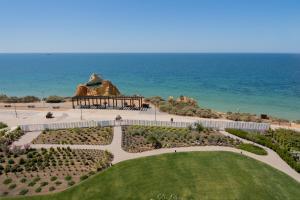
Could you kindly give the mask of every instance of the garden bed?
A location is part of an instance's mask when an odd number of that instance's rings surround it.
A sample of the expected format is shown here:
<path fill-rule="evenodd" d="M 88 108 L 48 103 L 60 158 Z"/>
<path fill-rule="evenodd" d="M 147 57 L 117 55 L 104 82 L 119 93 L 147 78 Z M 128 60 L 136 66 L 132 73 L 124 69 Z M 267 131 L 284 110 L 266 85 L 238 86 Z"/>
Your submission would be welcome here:
<path fill-rule="evenodd" d="M 113 156 L 108 152 L 100 150 L 73 150 L 69 148 L 45 149 L 38 150 L 30 149 L 20 149 L 15 147 L 15 148 L 8 152 L 0 151 L 0 195 L 5 196 L 26 195 L 30 195 L 60 191 L 77 183 L 98 171 L 100 171 L 110 166 Z"/>
<path fill-rule="evenodd" d="M 134 153 L 146 151 L 161 148 L 185 147 L 192 146 L 203 146 L 210 145 L 229 146 L 234 147 L 240 144 L 241 141 L 233 139 L 227 136 L 225 136 L 217 131 L 210 129 L 206 129 L 202 127 L 198 127 L 198 129 L 186 128 L 163 127 L 147 126 L 122 126 L 122 147 L 125 151 Z"/>
<path fill-rule="evenodd" d="M 68 129 L 50 130 L 46 130 L 41 133 L 32 143 L 35 144 L 75 144 L 96 145 L 107 145 L 111 143 L 113 138 L 113 131 L 111 127 L 91 127 L 89 128 L 74 128 Z"/>
<path fill-rule="evenodd" d="M 237 136 L 254 142 L 267 147 L 273 150 L 288 164 L 298 172 L 300 172 L 300 161 L 299 157 L 293 155 L 294 150 L 295 151 L 300 151 L 300 132 L 299 132 L 292 130 L 280 128 L 280 129 L 273 130 L 269 130 L 264 133 L 244 131 L 245 130 L 231 129 L 226 129 L 226 131 L 232 134 Z"/>

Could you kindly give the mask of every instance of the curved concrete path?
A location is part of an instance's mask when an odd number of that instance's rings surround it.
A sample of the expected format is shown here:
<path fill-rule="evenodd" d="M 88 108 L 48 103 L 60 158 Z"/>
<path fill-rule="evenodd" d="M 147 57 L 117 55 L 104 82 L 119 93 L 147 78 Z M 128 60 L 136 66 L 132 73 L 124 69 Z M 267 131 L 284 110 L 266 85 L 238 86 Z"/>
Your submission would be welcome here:
<path fill-rule="evenodd" d="M 260 145 L 228 133 L 222 130 L 221 133 L 230 137 L 241 140 L 245 143 L 251 143 L 261 147 L 265 149 L 269 154 L 264 156 L 254 154 L 249 152 L 234 148 L 230 147 L 218 146 L 198 146 L 190 147 L 168 148 L 160 149 L 149 151 L 137 153 L 129 153 L 123 150 L 121 146 L 122 144 L 122 131 L 120 126 L 116 126 L 118 127 L 114 127 L 114 135 L 112 143 L 109 145 L 81 145 L 43 144 L 31 144 L 31 148 L 40 148 L 63 147 L 69 147 L 73 149 L 89 149 L 108 150 L 114 155 L 113 164 L 119 163 L 119 162 L 132 159 L 137 158 L 148 156 L 157 155 L 167 153 L 174 153 L 175 151 L 180 152 L 205 151 L 221 151 L 239 153 L 255 159 L 267 164 L 283 172 L 296 180 L 300 183 L 300 174 L 293 169 L 277 155 L 277 153 L 270 149 Z M 34 138 L 38 136 L 37 132 L 32 133 L 28 133 L 22 137 L 19 141 L 15 142 L 14 145 L 22 145 L 30 143 Z"/>

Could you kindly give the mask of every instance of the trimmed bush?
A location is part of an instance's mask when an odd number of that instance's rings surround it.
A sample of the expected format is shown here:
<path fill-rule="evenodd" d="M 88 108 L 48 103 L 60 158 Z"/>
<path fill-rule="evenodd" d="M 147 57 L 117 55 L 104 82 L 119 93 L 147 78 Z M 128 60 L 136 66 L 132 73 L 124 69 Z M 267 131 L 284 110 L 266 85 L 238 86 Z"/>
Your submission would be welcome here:
<path fill-rule="evenodd" d="M 68 184 L 68 186 L 71 186 L 75 184 L 75 182 L 73 181 L 69 181 Z"/>
<path fill-rule="evenodd" d="M 54 191 L 56 188 L 53 186 L 52 185 L 49 189 L 49 191 Z"/>
<path fill-rule="evenodd" d="M 267 155 L 267 151 L 260 147 L 252 144 L 241 144 L 237 146 L 239 147 L 237 148 L 253 153 L 259 155 Z"/>
<path fill-rule="evenodd" d="M 57 179 L 57 177 L 55 176 L 53 176 L 49 179 L 52 181 L 56 181 Z"/>
<path fill-rule="evenodd" d="M 49 103 L 60 103 L 65 102 L 64 98 L 59 96 L 50 96 L 46 98 L 46 102 Z"/>
<path fill-rule="evenodd" d="M 32 181 L 28 183 L 28 186 L 32 187 L 33 186 L 37 183 L 33 181 Z"/>
<path fill-rule="evenodd" d="M 40 185 L 42 187 L 46 186 L 47 184 L 48 186 L 48 182 L 41 182 Z"/>
<path fill-rule="evenodd" d="M 8 178 L 4 180 L 3 183 L 3 184 L 7 185 L 11 183 L 12 181 L 12 179 L 10 178 Z"/>
<path fill-rule="evenodd" d="M 56 181 L 55 184 L 57 185 L 61 185 L 63 183 L 60 181 Z"/>
<path fill-rule="evenodd" d="M 246 139 L 248 134 L 249 133 L 243 130 L 235 129 L 227 128 L 226 131 L 230 133 L 239 137 L 244 138 Z"/>
<path fill-rule="evenodd" d="M 72 178 L 72 176 L 68 175 L 64 178 L 66 181 L 70 181 Z"/>
<path fill-rule="evenodd" d="M 28 180 L 26 178 L 22 178 L 20 181 L 22 183 L 24 183 Z"/>
<path fill-rule="evenodd" d="M 40 177 L 36 177 L 32 180 L 35 182 L 37 182 L 41 180 L 41 178 Z"/>
<path fill-rule="evenodd" d="M 82 181 L 88 178 L 88 176 L 86 175 L 84 175 L 80 177 L 81 182 Z"/>
<path fill-rule="evenodd" d="M 9 159 L 8 162 L 8 164 L 14 164 L 15 163 L 13 159 Z"/>
<path fill-rule="evenodd" d="M 14 189 L 17 185 L 13 183 L 14 184 L 9 185 L 9 187 L 7 187 L 11 190 Z"/>
<path fill-rule="evenodd" d="M 24 195 L 28 193 L 28 189 L 22 189 L 19 193 L 19 195 Z"/>
<path fill-rule="evenodd" d="M 9 194 L 9 192 L 5 191 L 2 193 L 2 196 L 5 196 Z"/>
<path fill-rule="evenodd" d="M 42 189 L 43 188 L 39 187 L 37 188 L 36 188 L 35 192 L 38 193 L 42 191 Z"/>
<path fill-rule="evenodd" d="M 2 122 L 0 122 L 0 129 L 8 127 L 7 124 L 6 124 Z"/>

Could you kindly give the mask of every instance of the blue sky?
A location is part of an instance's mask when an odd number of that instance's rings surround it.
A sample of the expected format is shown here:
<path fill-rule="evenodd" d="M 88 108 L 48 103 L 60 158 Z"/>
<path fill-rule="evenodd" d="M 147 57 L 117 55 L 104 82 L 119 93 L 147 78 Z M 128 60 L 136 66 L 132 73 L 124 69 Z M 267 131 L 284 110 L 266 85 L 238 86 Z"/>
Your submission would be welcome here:
<path fill-rule="evenodd" d="M 174 0 L 81 0 L 0 0 L 0 52 L 296 52 L 300 53 L 300 0 L 293 0 Z"/>

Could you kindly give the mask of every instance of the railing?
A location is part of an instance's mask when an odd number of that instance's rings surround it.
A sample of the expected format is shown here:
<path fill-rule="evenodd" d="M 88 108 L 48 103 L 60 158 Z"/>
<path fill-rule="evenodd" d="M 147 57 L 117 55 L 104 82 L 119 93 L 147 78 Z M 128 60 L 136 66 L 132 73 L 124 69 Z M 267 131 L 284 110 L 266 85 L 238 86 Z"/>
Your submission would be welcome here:
<path fill-rule="evenodd" d="M 239 121 L 217 120 L 210 120 L 202 119 L 197 121 L 191 122 L 179 122 L 163 121 L 141 120 L 124 120 L 118 121 L 114 120 L 96 121 L 71 122 L 44 124 L 40 124 L 20 125 L 20 128 L 25 131 L 40 131 L 48 129 L 51 130 L 61 129 L 76 128 L 89 127 L 104 126 L 127 125 L 132 125 L 155 126 L 179 127 L 184 128 L 190 126 L 195 126 L 195 123 L 201 123 L 205 127 L 221 130 L 228 128 L 242 129 L 249 130 L 264 131 L 270 128 L 270 124 L 266 123 L 244 122 Z"/>

